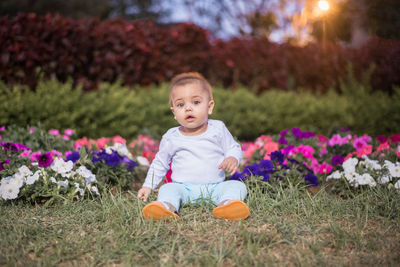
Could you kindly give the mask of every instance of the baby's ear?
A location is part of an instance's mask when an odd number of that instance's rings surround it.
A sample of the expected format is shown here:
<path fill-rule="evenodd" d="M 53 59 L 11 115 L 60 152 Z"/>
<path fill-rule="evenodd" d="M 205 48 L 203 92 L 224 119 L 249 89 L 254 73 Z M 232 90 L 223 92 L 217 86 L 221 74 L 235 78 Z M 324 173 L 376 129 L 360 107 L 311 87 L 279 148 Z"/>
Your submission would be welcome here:
<path fill-rule="evenodd" d="M 215 104 L 214 100 L 210 100 L 208 106 L 208 114 L 211 115 L 214 107 L 215 105 Z"/>

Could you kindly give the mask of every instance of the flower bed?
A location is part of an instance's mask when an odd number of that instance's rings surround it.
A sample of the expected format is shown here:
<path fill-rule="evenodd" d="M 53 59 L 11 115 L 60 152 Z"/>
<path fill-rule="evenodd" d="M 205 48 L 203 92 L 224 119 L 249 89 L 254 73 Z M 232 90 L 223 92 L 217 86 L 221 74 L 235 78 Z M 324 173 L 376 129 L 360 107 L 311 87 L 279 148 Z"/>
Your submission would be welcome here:
<path fill-rule="evenodd" d="M 2 126 L 0 130 L 0 173 L 1 177 L 0 196 L 5 201 L 17 199 L 33 202 L 43 202 L 49 204 L 57 200 L 69 200 L 95 197 L 114 186 L 124 190 L 132 189 L 134 183 L 142 182 L 148 167 L 158 150 L 159 140 L 153 140 L 147 136 L 140 136 L 128 143 L 120 136 L 109 138 L 89 139 L 85 137 L 75 140 L 73 129 L 66 129 L 62 135 L 59 130 L 53 129 L 47 132 L 39 127 L 29 127 L 25 129 Z M 242 142 L 244 157 L 237 172 L 227 179 L 243 180 L 251 187 L 253 182 L 264 182 L 266 186 L 275 183 L 282 185 L 296 184 L 304 188 L 330 184 L 334 186 L 336 192 L 343 190 L 351 190 L 355 192 L 361 188 L 370 188 L 378 186 L 386 186 L 389 190 L 400 189 L 400 133 L 389 137 L 379 136 L 374 139 L 367 135 L 355 136 L 344 130 L 329 137 L 318 135 L 312 132 L 304 132 L 297 128 L 283 130 L 279 136 L 260 136 L 253 142 Z M 166 177 L 165 182 L 170 182 L 170 171 Z"/>

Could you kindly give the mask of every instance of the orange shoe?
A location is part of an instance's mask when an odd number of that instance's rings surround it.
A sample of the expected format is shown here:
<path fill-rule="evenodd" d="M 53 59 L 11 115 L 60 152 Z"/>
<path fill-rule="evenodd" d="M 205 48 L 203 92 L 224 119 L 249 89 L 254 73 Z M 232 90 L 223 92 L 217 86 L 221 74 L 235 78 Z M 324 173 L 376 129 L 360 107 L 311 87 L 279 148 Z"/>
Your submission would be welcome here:
<path fill-rule="evenodd" d="M 146 219 L 151 220 L 151 219 L 156 220 L 164 219 L 166 220 L 173 219 L 177 219 L 179 218 L 178 214 L 169 210 L 165 208 L 163 204 L 159 202 L 153 202 L 148 204 L 142 209 L 142 213 Z"/>
<path fill-rule="evenodd" d="M 219 206 L 213 209 L 213 215 L 217 218 L 222 218 L 230 220 L 239 220 L 244 219 L 248 217 L 250 213 L 248 206 L 242 201 L 238 200 L 232 200 L 227 203 L 227 204 Z"/>

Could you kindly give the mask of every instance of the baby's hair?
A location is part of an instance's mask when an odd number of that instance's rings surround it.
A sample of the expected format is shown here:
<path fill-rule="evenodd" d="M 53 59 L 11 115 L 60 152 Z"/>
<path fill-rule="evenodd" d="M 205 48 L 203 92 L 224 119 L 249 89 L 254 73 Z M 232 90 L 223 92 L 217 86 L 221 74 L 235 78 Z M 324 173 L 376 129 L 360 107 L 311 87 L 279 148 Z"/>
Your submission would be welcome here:
<path fill-rule="evenodd" d="M 195 72 L 189 72 L 185 73 L 182 73 L 177 75 L 172 78 L 169 89 L 170 95 L 173 89 L 178 86 L 182 86 L 187 84 L 198 83 L 201 85 L 204 90 L 208 91 L 210 99 L 211 100 L 213 99 L 212 92 L 212 88 L 208 81 L 199 73 Z M 172 101 L 170 96 L 170 105 L 172 106 Z"/>

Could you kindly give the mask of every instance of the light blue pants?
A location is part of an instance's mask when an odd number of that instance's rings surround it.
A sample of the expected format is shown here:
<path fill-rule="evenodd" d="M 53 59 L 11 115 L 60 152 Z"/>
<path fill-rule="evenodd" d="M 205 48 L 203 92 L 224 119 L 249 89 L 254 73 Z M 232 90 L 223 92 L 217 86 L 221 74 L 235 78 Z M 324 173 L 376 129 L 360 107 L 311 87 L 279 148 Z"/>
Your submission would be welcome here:
<path fill-rule="evenodd" d="M 168 208 L 165 202 L 168 202 L 173 205 L 178 212 L 181 204 L 192 203 L 199 203 L 203 200 L 211 200 L 216 205 L 222 201 L 227 200 L 244 200 L 247 194 L 247 190 L 245 184 L 236 180 L 223 181 L 225 182 L 204 184 L 182 183 L 173 182 L 165 184 L 160 187 L 157 200 Z"/>

